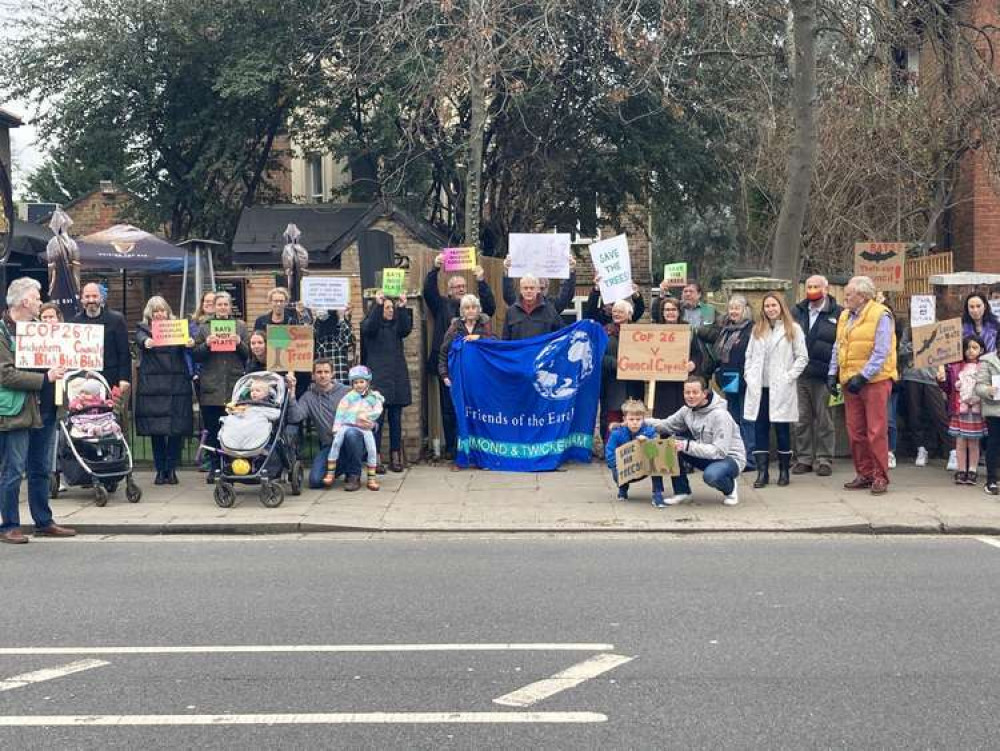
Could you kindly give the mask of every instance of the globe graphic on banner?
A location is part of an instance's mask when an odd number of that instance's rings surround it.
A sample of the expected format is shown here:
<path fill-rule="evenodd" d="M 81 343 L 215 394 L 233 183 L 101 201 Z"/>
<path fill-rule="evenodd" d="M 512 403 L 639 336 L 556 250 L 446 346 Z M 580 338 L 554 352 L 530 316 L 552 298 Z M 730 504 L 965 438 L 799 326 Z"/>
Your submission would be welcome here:
<path fill-rule="evenodd" d="M 564 400 L 572 398 L 577 392 L 579 385 L 591 375 L 595 367 L 593 348 L 590 338 L 586 332 L 576 331 L 569 337 L 560 337 L 544 347 L 536 357 L 534 362 L 536 373 L 534 384 L 536 391 L 544 398 L 554 400 Z"/>

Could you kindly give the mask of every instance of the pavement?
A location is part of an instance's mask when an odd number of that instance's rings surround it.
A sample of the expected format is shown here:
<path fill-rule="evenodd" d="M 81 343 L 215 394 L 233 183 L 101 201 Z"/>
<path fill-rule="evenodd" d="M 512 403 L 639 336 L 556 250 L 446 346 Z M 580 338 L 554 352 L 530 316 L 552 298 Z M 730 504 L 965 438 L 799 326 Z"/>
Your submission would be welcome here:
<path fill-rule="evenodd" d="M 918 468 L 908 464 L 893 472 L 889 494 L 879 497 L 841 487 L 853 476 L 847 461 L 839 461 L 832 477 L 793 476 L 790 486 L 753 490 L 751 472 L 741 476 L 739 507 L 722 507 L 720 494 L 702 484 L 700 473 L 692 478 L 695 502 L 665 509 L 651 507 L 647 480 L 633 486 L 629 502 L 618 502 L 608 471 L 600 464 L 572 465 L 564 471 L 542 473 L 452 472 L 442 466 L 416 465 L 399 474 L 383 475 L 381 491 L 343 492 L 342 479 L 330 490 L 304 490 L 301 496 L 288 496 L 277 509 L 261 506 L 256 486 L 237 486 L 237 502 L 230 510 L 217 507 L 204 475 L 194 471 L 179 472 L 180 485 L 154 486 L 151 472 L 139 470 L 134 475 L 144 494 L 138 504 L 129 504 L 120 488 L 105 507 L 95 507 L 92 491 L 74 487 L 51 502 L 58 521 L 89 534 L 183 534 L 187 533 L 254 534 L 332 532 L 394 533 L 571 532 L 657 532 L 661 533 L 778 532 L 886 534 L 1000 534 L 1000 497 L 987 496 L 981 486 L 956 486 L 942 466 Z M 26 492 L 22 492 L 23 518 L 27 521 Z"/>

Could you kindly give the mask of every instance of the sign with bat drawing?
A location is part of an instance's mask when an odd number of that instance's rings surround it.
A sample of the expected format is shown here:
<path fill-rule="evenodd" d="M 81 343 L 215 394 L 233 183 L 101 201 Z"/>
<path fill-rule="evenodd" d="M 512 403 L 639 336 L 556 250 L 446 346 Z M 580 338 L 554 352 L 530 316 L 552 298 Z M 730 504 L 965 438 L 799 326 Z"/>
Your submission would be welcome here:
<path fill-rule="evenodd" d="M 962 323 L 960 317 L 927 325 L 912 328 L 912 336 L 914 359 L 914 367 L 919 368 L 935 368 L 941 365 L 961 361 L 963 357 L 962 346 Z"/>
<path fill-rule="evenodd" d="M 855 276 L 866 276 L 872 279 L 877 289 L 884 292 L 905 290 L 904 275 L 906 252 L 909 245 L 905 243 L 855 243 L 854 272 Z"/>

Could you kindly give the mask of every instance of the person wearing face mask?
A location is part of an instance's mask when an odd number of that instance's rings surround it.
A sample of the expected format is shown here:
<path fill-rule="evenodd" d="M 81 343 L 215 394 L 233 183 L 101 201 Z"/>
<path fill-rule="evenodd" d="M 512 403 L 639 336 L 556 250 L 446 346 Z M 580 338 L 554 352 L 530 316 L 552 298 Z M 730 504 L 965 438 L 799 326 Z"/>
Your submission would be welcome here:
<path fill-rule="evenodd" d="M 131 384 L 132 376 L 132 366 L 128 340 L 128 328 L 123 315 L 106 307 L 106 297 L 101 287 L 95 283 L 87 283 L 81 291 L 81 303 L 83 310 L 72 319 L 72 323 L 103 325 L 104 336 L 104 366 L 101 373 L 110 387 L 118 386 L 124 396 Z"/>
<path fill-rule="evenodd" d="M 806 281 L 806 297 L 796 305 L 793 312 L 797 323 L 805 334 L 809 363 L 797 382 L 799 417 L 794 430 L 796 462 L 791 474 L 800 475 L 815 471 L 818 476 L 831 476 L 835 446 L 835 430 L 826 382 L 830 359 L 836 339 L 837 325 L 842 308 L 830 294 L 828 280 L 820 275 L 812 275 Z"/>

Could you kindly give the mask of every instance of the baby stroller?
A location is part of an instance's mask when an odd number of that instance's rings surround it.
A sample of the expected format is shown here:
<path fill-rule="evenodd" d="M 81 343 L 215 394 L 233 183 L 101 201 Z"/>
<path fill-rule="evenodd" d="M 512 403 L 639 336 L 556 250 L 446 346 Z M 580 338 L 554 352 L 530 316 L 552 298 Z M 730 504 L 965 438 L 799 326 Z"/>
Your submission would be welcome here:
<path fill-rule="evenodd" d="M 222 418 L 218 435 L 219 449 L 203 446 L 205 450 L 216 454 L 212 474 L 215 483 L 214 500 L 219 507 L 230 508 L 236 501 L 235 483 L 260 485 L 259 498 L 265 507 L 279 507 L 286 497 L 281 481 L 286 478 L 292 495 L 301 495 L 305 471 L 298 458 L 293 439 L 286 435 L 287 414 L 289 398 L 284 377 L 278 373 L 263 371 L 242 376 L 235 384 L 231 399 L 230 413 Z M 266 398 L 255 400 L 251 396 L 251 386 L 264 382 L 267 389 Z"/>
<path fill-rule="evenodd" d="M 61 479 L 70 487 L 92 487 L 95 495 L 95 504 L 100 507 L 106 506 L 110 494 L 115 492 L 123 479 L 126 487 L 126 499 L 131 503 L 137 503 L 143 494 L 132 478 L 133 465 L 131 452 L 111 403 L 112 392 L 103 376 L 98 371 L 84 370 L 72 370 L 65 373 L 63 380 L 63 401 L 67 406 L 66 413 L 58 425 L 56 448 L 56 468 L 51 483 L 51 497 L 58 497 Z"/>

